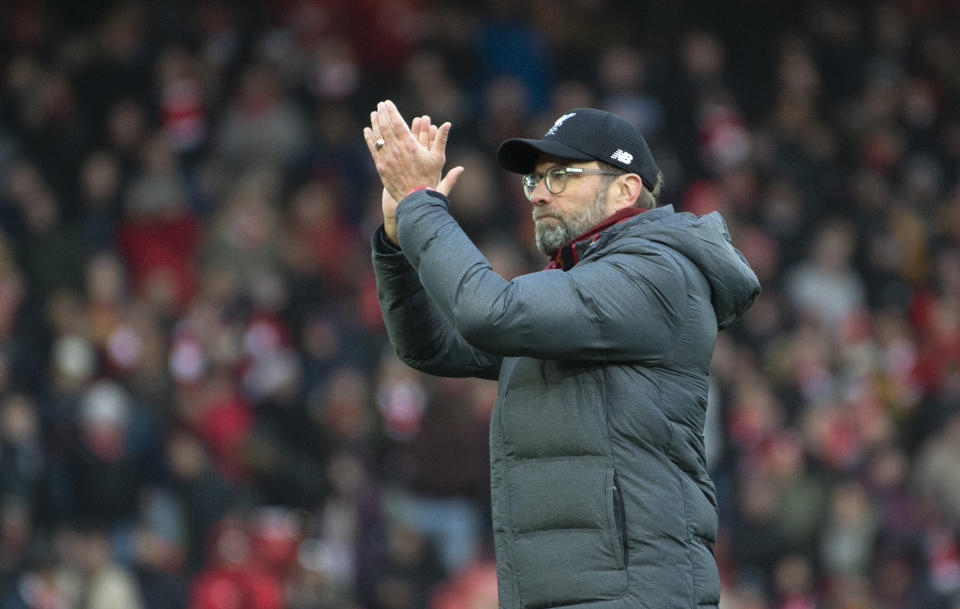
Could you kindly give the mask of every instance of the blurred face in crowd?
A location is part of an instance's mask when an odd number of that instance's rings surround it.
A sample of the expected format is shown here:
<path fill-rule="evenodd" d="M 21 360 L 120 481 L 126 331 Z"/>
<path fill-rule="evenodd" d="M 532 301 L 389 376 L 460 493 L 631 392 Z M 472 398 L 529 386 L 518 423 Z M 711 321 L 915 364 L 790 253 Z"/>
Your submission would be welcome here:
<path fill-rule="evenodd" d="M 561 190 L 557 193 L 551 192 L 544 179 L 540 179 L 531 195 L 537 247 L 543 254 L 550 255 L 566 242 L 591 229 L 616 210 L 609 210 L 610 176 L 599 174 L 569 174 L 562 190 L 558 187 L 559 180 L 552 181 L 553 190 Z M 600 166 L 596 161 L 574 161 L 541 154 L 534 170 L 538 177 L 544 176 L 552 167 L 569 167 L 599 170 Z"/>

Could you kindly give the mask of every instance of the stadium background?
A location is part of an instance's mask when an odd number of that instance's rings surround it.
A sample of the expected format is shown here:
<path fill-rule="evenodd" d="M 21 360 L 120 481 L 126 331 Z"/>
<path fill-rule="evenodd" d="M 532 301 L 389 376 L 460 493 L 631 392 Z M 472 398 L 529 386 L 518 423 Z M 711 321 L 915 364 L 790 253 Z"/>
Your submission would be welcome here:
<path fill-rule="evenodd" d="M 379 186 L 360 133 L 377 99 L 392 98 L 408 117 L 421 113 L 453 123 L 448 160 L 468 167 L 453 196 L 455 215 L 501 273 L 510 277 L 542 267 L 518 178 L 493 165 L 494 148 L 505 136 L 540 135 L 563 109 L 594 104 L 629 117 L 648 138 L 667 179 L 663 201 L 697 214 L 720 209 L 765 288 L 749 316 L 717 341 L 707 435 L 709 461 L 720 499 L 721 536 L 716 548 L 727 609 L 958 609 L 960 599 L 960 10 L 955 2 L 920 0 L 877 2 L 706 2 L 335 0 L 144 2 L 1 0 L 0 25 L 0 609 L 307 609 L 483 609 L 496 607 L 488 513 L 486 424 L 496 391 L 492 382 L 424 377 L 396 361 L 384 336 L 369 261 L 369 238 L 379 221 Z"/>

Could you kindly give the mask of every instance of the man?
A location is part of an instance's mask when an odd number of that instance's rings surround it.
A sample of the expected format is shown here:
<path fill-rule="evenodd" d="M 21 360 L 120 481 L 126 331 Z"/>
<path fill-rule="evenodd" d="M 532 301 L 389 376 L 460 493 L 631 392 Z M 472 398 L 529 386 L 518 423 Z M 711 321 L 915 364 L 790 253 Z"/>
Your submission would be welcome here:
<path fill-rule="evenodd" d="M 496 156 L 502 168 L 525 175 L 521 182 L 533 206 L 538 246 L 552 256 L 551 268 L 508 281 L 497 275 L 449 214 L 447 196 L 464 168 L 456 167 L 441 178 L 449 122 L 437 127 L 421 116 L 408 127 L 391 101 L 380 103 L 363 133 L 384 185 L 384 226 L 373 238 L 373 257 L 381 306 L 391 340 L 402 360 L 429 374 L 499 378 L 499 393 L 490 424 L 492 507 L 500 602 L 502 609 L 569 607 L 584 609 L 668 609 L 717 607 L 720 584 L 712 550 L 717 531 L 717 504 L 704 459 L 703 433 L 710 361 L 717 332 L 744 314 L 760 292 L 757 278 L 730 241 L 723 220 L 715 213 L 700 217 L 654 206 L 661 176 L 644 138 L 622 118 L 600 110 L 579 108 L 562 115 L 541 140 L 510 139 L 501 145 Z"/>

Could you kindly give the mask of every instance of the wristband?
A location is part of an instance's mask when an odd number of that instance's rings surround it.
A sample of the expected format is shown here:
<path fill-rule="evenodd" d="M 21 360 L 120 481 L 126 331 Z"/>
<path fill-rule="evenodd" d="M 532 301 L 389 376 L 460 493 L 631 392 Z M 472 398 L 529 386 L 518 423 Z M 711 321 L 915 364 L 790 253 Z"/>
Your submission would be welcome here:
<path fill-rule="evenodd" d="M 428 186 L 420 186 L 409 189 L 404 195 L 403 198 L 405 198 L 411 194 L 417 191 L 422 190 L 434 190 L 432 187 Z"/>

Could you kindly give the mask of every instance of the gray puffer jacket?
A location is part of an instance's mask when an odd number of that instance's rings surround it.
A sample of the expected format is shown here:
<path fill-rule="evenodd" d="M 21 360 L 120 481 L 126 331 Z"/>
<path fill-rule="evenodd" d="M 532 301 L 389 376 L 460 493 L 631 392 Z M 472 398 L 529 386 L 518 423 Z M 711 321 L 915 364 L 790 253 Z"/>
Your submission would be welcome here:
<path fill-rule="evenodd" d="M 492 508 L 501 608 L 680 609 L 715 607 L 720 599 L 719 579 L 712 549 L 717 533 L 718 515 L 714 487 L 706 471 L 703 436 L 710 363 L 717 331 L 731 324 L 747 310 L 759 293 L 758 279 L 731 243 L 723 219 L 716 213 L 700 217 L 663 207 L 640 214 L 605 229 L 569 270 L 546 270 L 507 281 L 496 273 L 448 213 L 446 199 L 438 193 L 420 191 L 404 199 L 398 210 L 400 250 L 388 247 L 379 232 L 374 238 L 374 262 L 380 302 L 390 339 L 402 359 L 414 368 L 436 375 L 499 378 L 499 394 L 490 425 Z"/>

